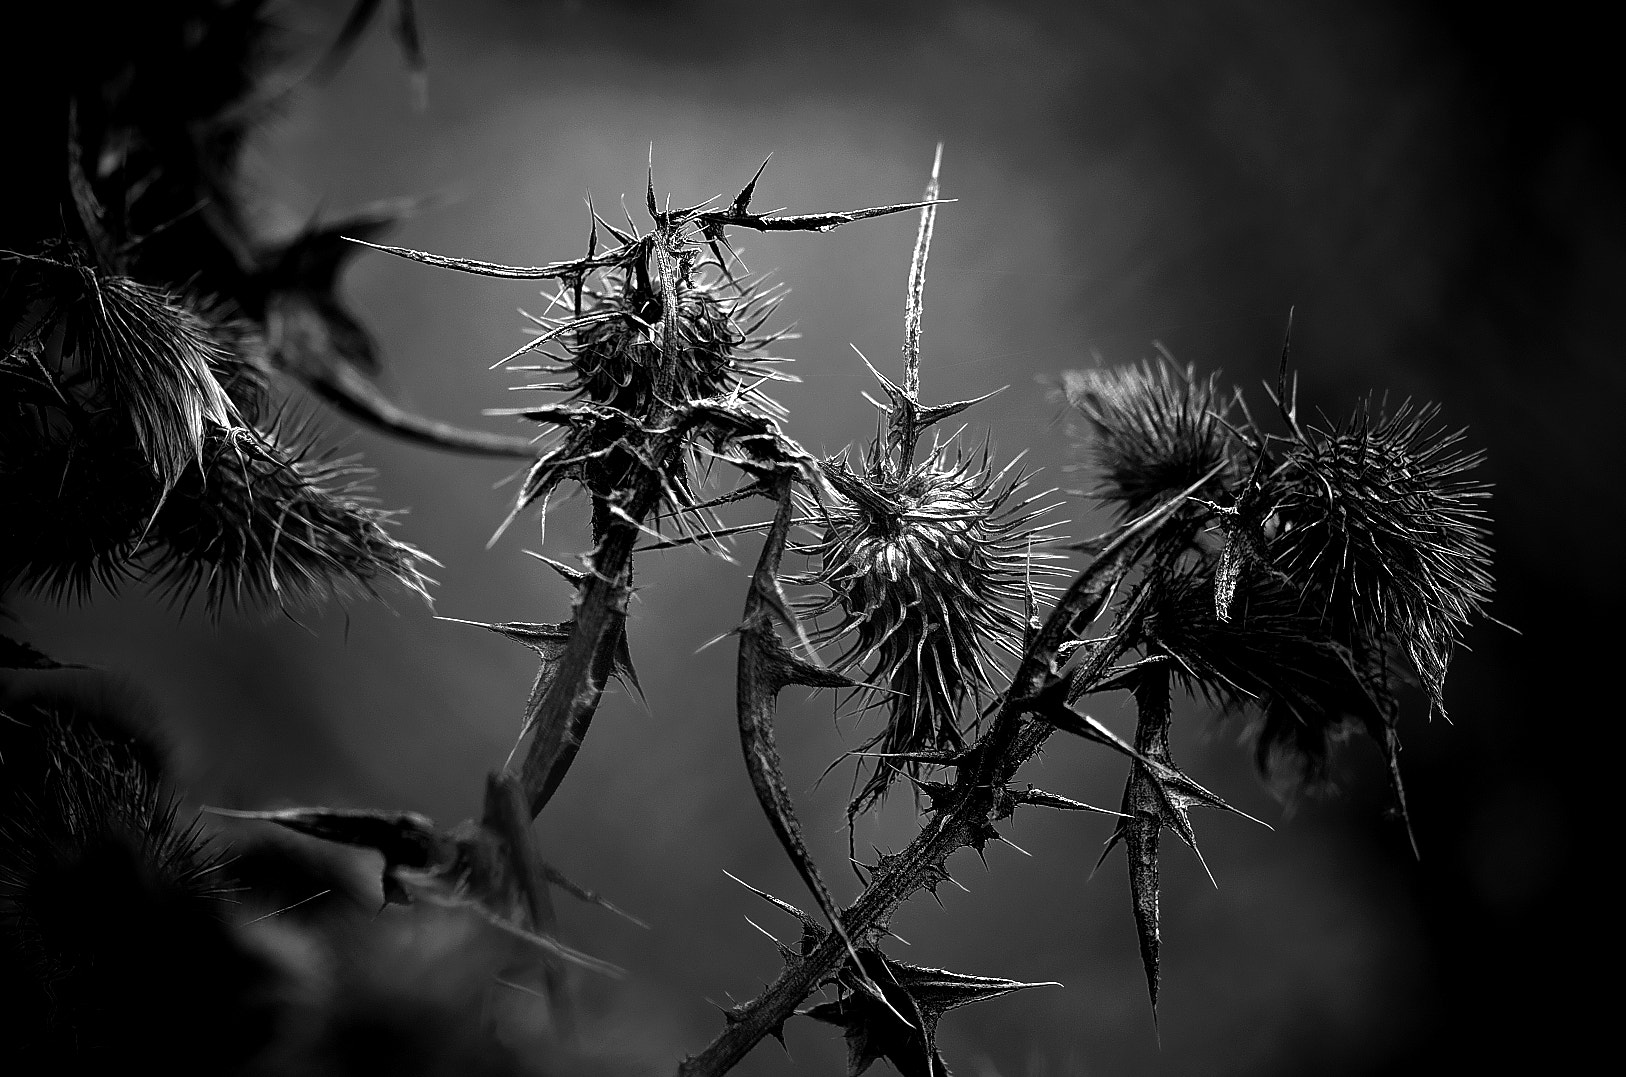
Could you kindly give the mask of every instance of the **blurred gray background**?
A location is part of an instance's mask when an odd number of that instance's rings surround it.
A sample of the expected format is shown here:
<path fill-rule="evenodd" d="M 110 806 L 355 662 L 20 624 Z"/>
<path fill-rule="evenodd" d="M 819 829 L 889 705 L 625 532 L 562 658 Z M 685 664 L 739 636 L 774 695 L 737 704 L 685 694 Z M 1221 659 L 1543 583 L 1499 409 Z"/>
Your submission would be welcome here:
<path fill-rule="evenodd" d="M 1291 306 L 1304 403 L 1338 416 L 1369 390 L 1433 400 L 1491 454 L 1501 621 L 1474 628 L 1446 686 L 1452 725 L 1415 715 L 1402 734 L 1423 862 L 1415 863 L 1386 806 L 1375 750 L 1351 744 L 1337 796 L 1281 803 L 1257 780 L 1236 729 L 1189 707 L 1174 751 L 1196 777 L 1277 829 L 1210 814 L 1194 819 L 1219 890 L 1177 844 L 1166 852 L 1161 1043 L 1149 1015 L 1120 855 L 1090 877 L 1108 821 L 1023 812 L 1002 845 L 951 862 L 968 889 L 914 902 L 897 919 L 900 960 L 1062 984 L 951 1013 L 940 1042 L 955 1072 L 980 1075 L 1401 1072 L 1480 1059 L 1558 1058 L 1592 1026 L 1580 972 L 1591 962 L 1588 829 L 1602 782 L 1578 766 L 1604 713 L 1590 703 L 1602 612 L 1618 609 L 1619 305 L 1626 264 L 1616 118 L 1601 93 L 1602 32 L 1549 8 L 1538 23 L 1495 23 L 1479 10 L 1348 3 L 836 4 L 482 2 L 419 5 L 430 65 L 427 109 L 417 110 L 397 48 L 380 25 L 332 80 L 308 85 L 252 153 L 251 177 L 271 223 L 289 228 L 387 196 L 447 196 L 390 238 L 418 249 L 527 265 L 576 255 L 587 237 L 586 193 L 611 220 L 640 209 L 651 142 L 657 191 L 684 205 L 736 190 L 771 152 L 755 205 L 811 212 L 916 199 L 941 139 L 944 195 L 925 295 L 924 393 L 939 401 L 1011 387 L 969 415 L 1003 460 L 1026 449 L 1044 484 L 1078 488 L 1077 454 L 1040 379 L 1072 366 L 1143 359 L 1157 340 L 1201 371 L 1220 369 L 1261 405 Z M 548 857 L 654 925 L 647 933 L 583 907 L 564 910 L 570 942 L 628 967 L 629 979 L 591 987 L 589 1035 L 660 1073 L 722 1025 L 714 1004 L 749 998 L 778 967 L 772 946 L 743 919 L 793 929 L 723 870 L 798 902 L 802 891 L 750 795 L 733 727 L 733 642 L 695 651 L 736 623 L 748 569 L 687 552 L 644 557 L 629 636 L 650 707 L 612 689 L 575 768 L 537 828 Z M 535 666 L 528 651 L 480 630 L 437 621 L 407 595 L 282 617 L 179 618 L 134 594 L 69 610 L 24 606 L 33 640 L 54 655 L 122 670 L 165 717 L 195 799 L 235 807 L 322 804 L 413 808 L 448 823 L 476 811 L 484 777 L 512 744 Z M 791 285 L 779 318 L 797 323 L 788 429 L 812 450 L 834 451 L 873 432 L 872 382 L 848 344 L 895 372 L 914 218 L 908 214 L 813 235 L 738 237 L 747 264 Z M 485 548 L 513 493 L 509 464 L 432 454 L 326 419 L 325 430 L 376 467 L 380 501 L 410 510 L 398 533 L 438 557 L 436 612 L 487 621 L 564 618 L 567 591 L 525 548 L 568 560 L 585 546 L 581 500 L 555 504 L 545 542 L 530 517 Z M 368 254 L 347 275 L 346 292 L 384 347 L 390 391 L 432 416 L 506 431 L 480 409 L 512 405 L 522 377 L 485 369 L 525 339 L 519 309 L 545 306 L 533 285 L 462 276 Z M 778 733 L 811 842 L 840 898 L 856 894 L 840 823 L 849 772 L 814 780 L 858 734 L 822 701 L 786 696 Z M 1025 777 L 1064 795 L 1115 805 L 1123 773 L 1105 754 L 1059 738 Z M 748 1058 L 741 1074 L 841 1072 L 838 1031 L 804 1020 Z M 313 55 L 331 38 L 347 5 L 305 2 L 286 11 Z M 859 832 L 860 849 L 900 847 L 914 831 L 906 796 Z M 1071 498 L 1068 533 L 1082 538 L 1106 522 L 1083 498 Z M 1096 716 L 1125 731 L 1131 717 L 1109 703 Z"/>

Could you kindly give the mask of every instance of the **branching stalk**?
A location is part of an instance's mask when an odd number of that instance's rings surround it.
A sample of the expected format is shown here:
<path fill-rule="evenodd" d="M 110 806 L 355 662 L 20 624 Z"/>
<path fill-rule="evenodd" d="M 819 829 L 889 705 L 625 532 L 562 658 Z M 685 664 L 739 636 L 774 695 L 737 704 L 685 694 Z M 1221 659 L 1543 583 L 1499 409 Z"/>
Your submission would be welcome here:
<path fill-rule="evenodd" d="M 1008 815 L 1015 802 L 1004 789 L 1017 770 L 1037 753 L 1055 727 L 1040 721 L 1025 720 L 1026 702 L 1060 674 L 1058 656 L 1064 644 L 1077 639 L 1101 615 L 1129 572 L 1173 521 L 1192 493 L 1213 476 L 1208 475 L 1121 531 L 1063 594 L 1026 651 L 993 723 L 959 768 L 952 796 L 903 850 L 880 865 L 865 890 L 840 917 L 850 937 L 883 933 L 896 908 L 933 878 L 943 878 L 945 861 L 954 851 L 983 841 L 993 820 Z M 726 1027 L 705 1049 L 679 1063 L 678 1077 L 722 1077 L 765 1036 L 775 1032 L 799 1005 L 848 958 L 843 939 L 833 933 L 825 935 L 807 955 L 790 959 L 776 980 L 754 999 L 732 1010 Z M 1082 694 L 1104 679 L 1111 659 L 1103 648 L 1081 669 L 1074 691 Z"/>

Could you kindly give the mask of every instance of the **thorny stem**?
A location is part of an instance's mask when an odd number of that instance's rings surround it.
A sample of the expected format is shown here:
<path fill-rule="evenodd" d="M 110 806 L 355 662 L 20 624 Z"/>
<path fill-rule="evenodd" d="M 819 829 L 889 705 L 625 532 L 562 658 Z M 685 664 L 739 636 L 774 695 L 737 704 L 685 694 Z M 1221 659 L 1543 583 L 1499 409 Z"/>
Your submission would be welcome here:
<path fill-rule="evenodd" d="M 660 210 L 655 199 L 652 158 L 646 204 L 656 228 L 645 240 L 626 242 L 622 249 L 595 258 L 591 242 L 586 259 L 537 267 L 514 267 L 445 257 L 360 241 L 365 245 L 427 264 L 480 274 L 517 279 L 576 279 L 592 269 L 630 264 L 643 277 L 653 261 L 662 302 L 661 358 L 648 415 L 637 417 L 649 438 L 627 455 L 629 475 L 606 496 L 594 491 L 596 514 L 609 519 L 596 541 L 590 572 L 579 588 L 575 602 L 575 625 L 550 684 L 527 704 L 526 727 L 536 730 L 520 772 L 521 782 L 533 817 L 544 808 L 572 761 L 595 712 L 613 659 L 612 650 L 623 625 L 630 586 L 631 558 L 643 520 L 658 506 L 662 493 L 662 472 L 682 448 L 687 432 L 674 423 L 681 401 L 673 401 L 678 368 L 676 349 L 682 347 L 678 284 L 689 268 L 684 249 L 683 229 L 698 226 L 701 235 L 715 243 L 728 225 L 762 231 L 827 231 L 846 223 L 932 205 L 931 201 L 824 214 L 762 216 L 747 211 L 755 177 L 726 210 Z"/>
<path fill-rule="evenodd" d="M 525 721 L 537 729 L 521 769 L 521 782 L 533 818 L 545 807 L 574 758 L 598 705 L 611 664 L 617 633 L 623 631 L 630 584 L 632 554 L 640 535 L 640 524 L 659 503 L 662 491 L 659 468 L 681 448 L 683 433 L 672 424 L 677 411 L 669 401 L 680 331 L 676 314 L 678 265 L 668 250 L 672 230 L 657 217 L 658 227 L 651 246 L 656 255 L 663 304 L 662 361 L 651 414 L 644 418 L 645 427 L 665 431 L 650 441 L 648 466 L 640 467 L 629 453 L 630 473 L 619 488 L 623 493 L 595 494 L 595 531 L 602 520 L 590 567 L 575 600 L 574 628 L 555 672 L 544 691 L 530 701 Z M 599 507 L 612 498 L 621 512 L 613 514 Z"/>
<path fill-rule="evenodd" d="M 882 933 L 896 908 L 943 868 L 948 855 L 985 837 L 989 823 L 1010 810 L 999 795 L 1019 768 L 1035 755 L 1055 728 L 1047 723 L 1025 719 L 1026 701 L 1059 675 L 1057 656 L 1062 645 L 1079 637 L 1101 614 L 1130 570 L 1157 541 L 1189 497 L 1213 476 L 1209 474 L 1147 515 L 1127 526 L 1068 588 L 1026 650 L 993 723 L 958 770 L 953 797 L 942 811 L 934 814 L 903 851 L 884 860 L 861 895 L 840 916 L 849 938 Z M 777 1031 L 809 994 L 834 973 L 847 956 L 843 940 L 833 932 L 825 935 L 807 955 L 789 960 L 777 979 L 754 999 L 730 1011 L 726 1027 L 704 1050 L 680 1062 L 677 1077 L 720 1077 L 738 1063 L 763 1037 Z M 1116 647 L 1100 647 L 1080 671 L 1078 688 L 1085 692 L 1104 678 Z"/>

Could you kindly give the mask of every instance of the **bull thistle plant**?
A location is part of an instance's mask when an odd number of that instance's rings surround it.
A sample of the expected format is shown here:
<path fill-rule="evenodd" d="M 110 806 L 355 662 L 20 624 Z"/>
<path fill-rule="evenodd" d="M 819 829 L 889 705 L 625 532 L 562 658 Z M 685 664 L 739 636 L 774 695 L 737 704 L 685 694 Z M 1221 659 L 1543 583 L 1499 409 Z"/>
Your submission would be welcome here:
<path fill-rule="evenodd" d="M 1261 769 L 1311 783 L 1329 775 L 1332 742 L 1353 729 L 1377 744 L 1403 818 L 1399 726 L 1403 701 L 1442 711 L 1448 662 L 1491 596 L 1488 488 L 1472 476 L 1480 458 L 1430 405 L 1362 403 L 1342 422 L 1300 418 L 1289 336 L 1266 409 L 1164 354 L 1135 366 L 1066 371 L 1054 390 L 1091 462 L 1094 498 L 1115 514 L 1106 533 L 1069 544 L 1049 516 L 1066 501 L 983 441 L 944 426 L 986 397 L 932 404 L 922 397 L 924 284 L 939 198 L 940 151 L 921 199 L 854 211 L 764 215 L 752 208 L 761 168 L 734 198 L 674 209 L 647 175 L 644 224 L 613 225 L 590 210 L 583 255 L 533 266 L 504 265 L 377 243 L 402 207 L 385 207 L 276 238 L 253 231 L 236 176 L 247 129 L 271 106 L 252 73 L 264 31 L 258 4 L 175 3 L 181 32 L 152 43 L 176 64 L 95 72 L 65 86 L 52 228 L 9 239 L 0 261 L 0 588 L 66 600 L 142 582 L 208 609 L 292 604 L 394 584 L 426 594 L 428 560 L 366 496 L 357 463 L 332 459 L 277 405 L 279 380 L 293 379 L 362 422 L 449 450 L 525 457 L 529 467 L 507 520 L 544 516 L 560 487 L 586 491 L 593 544 L 576 565 L 549 560 L 570 595 L 568 618 L 484 625 L 536 650 L 541 664 L 513 753 L 489 774 L 482 817 L 447 827 L 409 811 L 320 808 L 224 812 L 381 855 L 385 903 L 443 908 L 514 941 L 528 957 L 562 1040 L 568 1037 L 575 970 L 618 971 L 558 937 L 555 892 L 615 908 L 543 861 L 529 832 L 584 749 L 607 680 L 638 684 L 624 626 L 639 550 L 730 551 L 746 535 L 762 533 L 738 626 L 737 721 L 743 760 L 762 813 L 808 889 L 814 912 L 751 887 L 798 926 L 777 977 L 752 1000 L 728 1008 L 716 1039 L 677 1065 L 686 1077 L 723 1074 L 796 1015 L 840 1028 L 855 1076 L 882 1058 L 906 1076 L 947 1074 L 935 1031 L 946 1010 L 1039 985 L 901 962 L 883 948 L 901 903 L 951 879 L 951 854 L 1001 838 L 1019 805 L 1102 812 L 1116 819 L 1102 861 L 1122 847 L 1152 1011 L 1160 986 L 1159 870 L 1165 830 L 1197 852 L 1191 809 L 1205 806 L 1250 819 L 1179 766 L 1169 750 L 1177 696 L 1196 696 L 1247 728 Z M 61 925 L 48 899 L 88 866 L 139 890 L 164 924 L 191 924 L 188 942 L 229 956 L 247 1006 L 265 1020 L 214 1064 L 248 1072 L 301 1072 L 313 1059 L 273 1040 L 275 1001 L 253 986 L 298 975 L 250 948 L 220 899 L 235 884 L 226 850 L 182 818 L 159 759 L 93 705 L 48 681 L 63 665 L 6 636 L 0 899 L 7 951 L 53 987 L 30 997 L 51 1051 L 104 1048 L 110 1035 L 96 993 L 119 966 Z M 821 459 L 784 433 L 774 315 L 783 293 L 746 274 L 729 241 L 738 232 L 816 232 L 900 212 L 920 217 L 908 278 L 900 377 L 870 366 L 884 394 L 869 443 Z M 530 424 L 534 438 L 469 432 L 400 409 L 372 386 L 377 351 L 334 291 L 338 267 L 367 248 L 443 270 L 550 284 L 535 336 L 496 365 L 527 376 L 536 401 L 496 412 Z M 861 870 L 862 893 L 842 908 L 808 850 L 775 741 L 776 697 L 791 684 L 830 691 L 854 719 L 849 829 L 903 780 L 921 821 L 914 840 Z M 1022 769 L 1058 730 L 1121 757 L 1127 776 L 1115 811 L 1020 782 Z M 1124 740 L 1087 712 L 1115 692 L 1134 700 L 1135 730 Z M 762 506 L 760 523 L 727 527 L 714 510 L 736 502 Z M 397 16 L 414 67 L 421 58 L 410 3 Z M 379 5 L 357 4 L 341 52 Z"/>

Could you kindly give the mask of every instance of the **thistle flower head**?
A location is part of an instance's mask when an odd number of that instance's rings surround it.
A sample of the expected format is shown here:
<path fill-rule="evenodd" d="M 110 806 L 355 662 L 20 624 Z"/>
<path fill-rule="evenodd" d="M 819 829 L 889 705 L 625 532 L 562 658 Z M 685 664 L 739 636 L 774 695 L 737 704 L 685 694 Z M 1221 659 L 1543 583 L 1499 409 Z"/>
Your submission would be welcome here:
<path fill-rule="evenodd" d="M 760 433 L 786 412 L 761 388 L 765 382 L 796 380 L 771 366 L 784 360 L 762 352 L 785 334 L 762 331 L 784 293 L 757 280 L 741 280 L 715 261 L 700 257 L 682 234 L 655 233 L 635 239 L 625 235 L 623 245 L 595 260 L 593 239 L 583 269 L 567 283 L 576 291 L 570 314 L 532 318 L 540 330 L 537 338 L 505 359 L 507 363 L 539 351 L 548 362 L 507 367 L 567 377 L 516 387 L 566 394 L 560 403 L 504 411 L 556 427 L 560 431 L 542 453 L 521 488 L 511 519 L 530 504 L 543 502 L 564 479 L 580 481 L 601 501 L 618 499 L 641 464 L 654 466 L 666 510 L 680 512 L 692 507 L 691 474 L 704 440 L 720 448 L 748 431 Z M 684 434 L 675 448 L 651 451 L 662 434 L 676 423 Z M 673 278 L 666 283 L 650 263 L 662 262 Z M 669 295 L 675 308 L 670 317 L 664 308 Z"/>
<path fill-rule="evenodd" d="M 242 428 L 213 435 L 206 443 L 202 467 L 188 472 L 154 519 L 148 537 L 159 583 L 184 602 L 202 590 L 212 612 L 248 601 L 289 603 L 353 591 L 375 593 L 378 582 L 389 579 L 420 595 L 426 594 L 425 553 L 393 537 L 387 528 L 393 514 L 373 505 L 364 481 L 372 473 L 351 460 L 322 458 L 306 439 L 296 436 L 285 442 L 270 434 Z"/>
<path fill-rule="evenodd" d="M 1034 521 L 1052 506 L 1033 507 L 1042 494 L 1023 496 L 1028 476 L 1012 473 L 1016 462 L 994 472 L 987 450 L 968 453 L 953 440 L 935 445 L 922 462 L 901 472 L 888 466 L 879 442 L 855 471 L 843 456 L 823 469 L 838 497 L 822 509 L 823 526 L 805 549 L 817 569 L 793 582 L 818 586 L 824 593 L 804 607 L 811 618 L 834 613 L 836 622 L 814 633 L 815 642 L 841 642 L 846 650 L 831 664 L 842 671 L 861 668 L 877 688 L 859 691 L 864 710 L 880 702 L 886 688 L 887 725 L 864 745 L 882 754 L 955 750 L 965 745 L 961 706 L 982 701 L 993 689 L 993 675 L 1003 655 L 1019 656 L 1035 596 L 1052 592 L 1043 581 L 1056 574 L 1046 554 L 1033 549 L 1053 540 Z M 883 795 L 898 769 L 883 758 L 853 805 L 859 811 Z"/>
<path fill-rule="evenodd" d="M 1271 563 L 1301 587 L 1309 599 L 1324 609 L 1338 635 L 1352 640 L 1395 641 L 1407 655 L 1436 706 L 1440 705 L 1445 670 L 1465 625 L 1487 604 L 1493 588 L 1486 502 L 1489 486 L 1467 474 L 1483 460 L 1483 453 L 1462 450 L 1463 433 L 1441 430 L 1436 406 L 1406 403 L 1391 412 L 1372 413 L 1365 405 L 1336 429 L 1298 428 L 1283 458 L 1265 483 L 1265 495 L 1280 525 L 1267 550 Z"/>
<path fill-rule="evenodd" d="M 1093 465 L 1100 479 L 1091 495 L 1115 504 L 1124 518 L 1136 517 L 1200 479 L 1217 465 L 1234 461 L 1239 448 L 1224 420 L 1230 402 L 1219 391 L 1217 373 L 1199 381 L 1192 366 L 1177 367 L 1165 352 L 1155 360 L 1136 365 L 1068 371 L 1061 376 L 1064 400 L 1087 419 Z M 1196 496 L 1211 496 L 1223 490 L 1227 476 L 1224 471 Z"/>
<path fill-rule="evenodd" d="M 782 296 L 782 291 L 723 273 L 721 267 L 708 260 L 691 268 L 677 292 L 678 310 L 674 323 L 679 339 L 670 367 L 665 359 L 662 299 L 641 262 L 605 271 L 584 288 L 578 325 L 566 346 L 564 361 L 573 376 L 569 388 L 578 398 L 612 406 L 634 416 L 648 416 L 664 380 L 668 405 L 708 399 L 743 399 L 762 414 L 783 415 L 785 410 L 757 387 L 765 380 L 784 380 L 766 365 L 782 361 L 758 353 L 783 335 L 760 333 Z M 557 325 L 542 319 L 545 332 Z"/>

